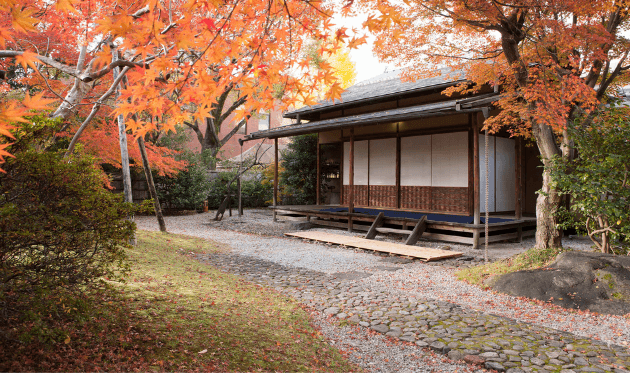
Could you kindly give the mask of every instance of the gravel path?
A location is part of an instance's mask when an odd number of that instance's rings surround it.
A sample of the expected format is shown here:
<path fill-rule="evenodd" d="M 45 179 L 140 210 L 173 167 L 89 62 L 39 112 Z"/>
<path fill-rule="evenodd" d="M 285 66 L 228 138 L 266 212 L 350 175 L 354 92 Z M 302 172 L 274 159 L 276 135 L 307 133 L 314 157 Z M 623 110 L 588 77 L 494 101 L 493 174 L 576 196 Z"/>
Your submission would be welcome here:
<path fill-rule="evenodd" d="M 351 359 L 370 371 L 466 371 L 474 368 L 455 364 L 430 354 L 430 350 L 446 354 L 456 361 L 465 357 L 467 361 L 510 372 L 527 371 L 604 371 L 630 367 L 627 345 L 630 340 L 630 321 L 624 317 L 572 312 L 534 304 L 530 301 L 486 291 L 456 280 L 452 266 L 434 266 L 397 258 L 387 258 L 358 251 L 278 237 L 287 228 L 283 224 L 273 223 L 266 212 L 246 211 L 246 217 L 228 219 L 220 223 L 209 224 L 211 214 L 167 218 L 168 231 L 207 238 L 227 244 L 234 249 L 230 254 L 201 258 L 212 264 L 290 294 L 319 313 L 316 320 L 328 338 L 350 352 Z M 153 217 L 138 217 L 137 222 L 140 229 L 154 230 L 158 227 Z M 407 342 L 394 343 L 373 331 Z M 224 228 L 245 230 L 251 233 L 234 232 Z M 340 319 L 349 326 L 338 327 Z"/>

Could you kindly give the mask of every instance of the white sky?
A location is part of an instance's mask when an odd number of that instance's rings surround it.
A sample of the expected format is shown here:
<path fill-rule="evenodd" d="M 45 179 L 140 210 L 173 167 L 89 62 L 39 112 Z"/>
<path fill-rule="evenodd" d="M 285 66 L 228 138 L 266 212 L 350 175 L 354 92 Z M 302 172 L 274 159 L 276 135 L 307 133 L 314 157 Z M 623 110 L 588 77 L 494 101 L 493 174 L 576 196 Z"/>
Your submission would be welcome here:
<path fill-rule="evenodd" d="M 356 73 L 357 71 L 356 83 L 357 83 L 383 73 L 386 68 L 391 71 L 395 66 L 379 62 L 378 58 L 373 54 L 372 47 L 373 38 L 368 38 L 368 43 L 360 46 L 356 49 L 350 50 L 350 56 L 355 65 Z M 342 17 L 338 15 L 333 19 L 333 21 L 337 27 L 347 27 L 350 31 L 353 27 L 360 30 L 362 22 L 368 17 Z"/>

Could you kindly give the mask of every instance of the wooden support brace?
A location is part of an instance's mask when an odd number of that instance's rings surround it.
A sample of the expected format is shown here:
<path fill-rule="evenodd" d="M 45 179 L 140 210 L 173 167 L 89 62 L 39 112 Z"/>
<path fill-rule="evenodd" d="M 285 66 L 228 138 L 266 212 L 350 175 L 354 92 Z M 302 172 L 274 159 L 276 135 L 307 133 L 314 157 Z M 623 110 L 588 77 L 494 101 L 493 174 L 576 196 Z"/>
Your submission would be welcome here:
<path fill-rule="evenodd" d="M 377 233 L 377 232 L 376 228 L 380 227 L 384 224 L 383 223 L 385 216 L 383 212 L 380 212 L 374 221 L 365 237 L 367 239 L 374 239 Z"/>
<path fill-rule="evenodd" d="M 407 239 L 405 243 L 405 245 L 414 245 L 422 235 L 425 231 L 427 227 L 427 216 L 423 214 L 422 218 L 420 218 L 418 222 Z"/>

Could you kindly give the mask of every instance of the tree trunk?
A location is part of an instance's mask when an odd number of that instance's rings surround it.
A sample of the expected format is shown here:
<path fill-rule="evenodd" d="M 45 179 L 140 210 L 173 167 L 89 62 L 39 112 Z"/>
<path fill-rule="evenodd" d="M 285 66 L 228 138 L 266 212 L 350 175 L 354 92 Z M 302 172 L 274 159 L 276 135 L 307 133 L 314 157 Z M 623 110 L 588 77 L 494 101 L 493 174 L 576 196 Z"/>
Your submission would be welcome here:
<path fill-rule="evenodd" d="M 536 247 L 541 249 L 562 247 L 562 230 L 558 228 L 558 217 L 556 214 L 563 200 L 553 185 L 548 167 L 550 158 L 561 155 L 561 150 L 556 143 L 551 126 L 532 123 L 532 131 L 541 154 L 542 160 L 544 166 L 543 173 L 543 185 L 537 198 L 536 207 L 537 226 L 536 235 Z"/>
<path fill-rule="evenodd" d="M 562 202 L 562 198 L 558 194 L 556 189 L 552 187 L 551 176 L 548 170 L 544 168 L 543 175 L 543 184 L 540 192 L 537 198 L 536 207 L 537 226 L 536 233 L 536 248 L 557 248 L 562 247 L 562 230 L 558 228 L 559 221 L 556 213 Z"/>
<path fill-rule="evenodd" d="M 131 178 L 129 161 L 126 132 L 126 128 L 123 114 L 117 116 L 117 118 L 119 133 L 119 143 L 121 154 L 121 169 L 123 177 L 124 197 L 125 202 L 133 203 L 133 199 Z M 117 68 L 116 68 L 112 70 L 114 79 L 118 78 L 119 72 Z M 130 240 L 130 244 L 135 246 L 136 242 L 135 232 L 134 235 Z M 113 50 L 113 61 L 117 60 L 117 51 Z M 116 88 L 116 94 L 117 98 L 120 95 L 119 88 Z M 133 221 L 134 217 L 130 215 L 129 220 Z"/>
<path fill-rule="evenodd" d="M 159 225 L 160 231 L 165 232 L 167 231 L 161 208 L 158 197 L 156 191 L 146 151 L 144 140 L 141 135 L 137 140 L 141 155 L 146 179 L 148 184 L 151 197 L 153 199 L 155 212 Z"/>

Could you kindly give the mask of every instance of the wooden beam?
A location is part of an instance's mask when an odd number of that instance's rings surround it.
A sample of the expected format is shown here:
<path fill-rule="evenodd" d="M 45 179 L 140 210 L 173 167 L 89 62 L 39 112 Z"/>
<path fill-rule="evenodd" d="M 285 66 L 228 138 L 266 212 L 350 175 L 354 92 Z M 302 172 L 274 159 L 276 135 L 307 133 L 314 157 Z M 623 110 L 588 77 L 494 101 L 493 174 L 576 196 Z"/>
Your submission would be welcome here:
<path fill-rule="evenodd" d="M 401 138 L 397 136 L 396 141 L 396 165 L 395 176 L 396 198 L 396 208 L 401 208 Z"/>
<path fill-rule="evenodd" d="M 318 132 L 317 137 L 317 152 L 316 181 L 316 205 L 320 205 L 320 197 L 321 181 L 321 162 L 320 155 L 321 151 L 320 146 L 320 135 Z"/>
<path fill-rule="evenodd" d="M 407 239 L 405 243 L 405 245 L 414 245 L 422 235 L 425 231 L 427 227 L 427 216 L 425 215 L 420 218 L 418 222 Z"/>
<path fill-rule="evenodd" d="M 278 179 L 279 175 L 278 168 L 279 167 L 278 160 L 278 138 L 274 138 L 274 178 L 273 201 L 274 210 L 273 215 L 273 222 L 277 221 L 277 216 L 275 207 L 277 207 L 278 203 Z"/>
<path fill-rule="evenodd" d="M 351 215 L 354 211 L 354 128 L 350 128 L 350 140 L 349 163 L 349 187 L 348 200 L 349 198 L 348 205 L 348 211 Z M 348 222 L 348 231 L 352 232 L 353 227 L 352 226 L 352 217 L 349 217 Z"/>
<path fill-rule="evenodd" d="M 479 153 L 479 121 L 478 114 L 474 114 L 471 119 L 472 119 L 473 147 L 473 218 L 474 216 L 473 224 L 480 224 L 480 176 Z M 478 231 L 473 232 L 473 249 L 479 249 L 479 241 L 480 235 Z"/>
<path fill-rule="evenodd" d="M 374 239 L 377 233 L 377 228 L 382 226 L 385 216 L 383 212 L 380 212 L 372 224 L 368 232 L 365 237 L 367 239 Z"/>

